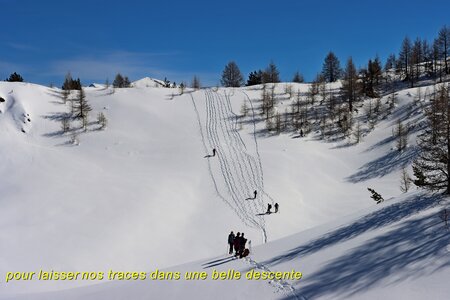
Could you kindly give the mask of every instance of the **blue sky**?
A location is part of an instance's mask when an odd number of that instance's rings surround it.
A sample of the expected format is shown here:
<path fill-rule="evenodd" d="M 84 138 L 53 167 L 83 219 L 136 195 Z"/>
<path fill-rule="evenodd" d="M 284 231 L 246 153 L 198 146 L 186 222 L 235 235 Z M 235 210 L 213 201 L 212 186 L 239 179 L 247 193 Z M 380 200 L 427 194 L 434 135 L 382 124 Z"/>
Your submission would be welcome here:
<path fill-rule="evenodd" d="M 219 83 L 221 71 L 228 61 L 235 60 L 246 78 L 250 71 L 265 68 L 272 59 L 279 68 L 282 80 L 290 81 L 295 71 L 299 70 L 310 81 L 321 69 L 324 57 L 332 49 L 343 63 L 351 55 L 359 67 L 377 54 L 384 61 L 389 53 L 397 53 L 404 35 L 414 39 L 418 36 L 431 41 L 443 25 L 450 25 L 450 1 L 361 1 L 297 1 L 291 0 L 211 1 L 120 1 L 0 0 L 2 27 L 0 37 L 0 78 L 5 78 L 14 71 L 20 72 L 26 81 L 44 84 L 61 84 L 66 73 L 70 71 L 74 77 L 80 77 L 83 83 L 111 81 L 118 71 L 134 80 L 145 76 L 190 82 L 194 74 L 198 75 L 204 85 L 215 85 Z"/>

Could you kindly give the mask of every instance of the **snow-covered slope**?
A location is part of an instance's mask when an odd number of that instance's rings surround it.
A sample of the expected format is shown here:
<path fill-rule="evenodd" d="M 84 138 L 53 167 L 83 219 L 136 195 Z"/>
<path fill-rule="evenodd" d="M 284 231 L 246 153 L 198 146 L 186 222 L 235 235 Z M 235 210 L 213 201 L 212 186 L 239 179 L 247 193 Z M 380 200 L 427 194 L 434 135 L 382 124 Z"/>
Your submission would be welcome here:
<path fill-rule="evenodd" d="M 251 258 L 237 259 L 224 255 L 165 269 L 159 272 L 180 272 L 181 276 L 185 276 L 186 272 L 205 272 L 209 275 L 207 280 L 154 280 L 149 278 L 156 270 L 149 270 L 147 280 L 113 281 L 99 285 L 57 292 L 17 296 L 6 299 L 178 299 L 355 299 L 422 299 L 426 297 L 432 299 L 446 299 L 450 291 L 450 287 L 447 283 L 450 276 L 450 233 L 443 225 L 438 216 L 444 202 L 442 198 L 413 193 L 409 193 L 394 201 L 389 201 L 377 206 L 286 238 L 253 248 Z M 250 280 L 245 277 L 249 272 L 292 272 L 292 270 L 302 272 L 303 277 L 299 280 Z M 241 280 L 215 280 L 211 278 L 214 272 L 224 272 L 228 274 L 232 270 L 241 273 Z"/>
<path fill-rule="evenodd" d="M 131 86 L 134 87 L 140 88 L 155 87 L 164 87 L 164 81 L 161 80 L 148 77 L 146 77 L 141 79 L 140 79 L 131 83 Z"/>
<path fill-rule="evenodd" d="M 108 89 L 102 88 L 86 88 L 87 99 L 93 108 L 87 132 L 81 130 L 77 121 L 71 122 L 80 144 L 76 146 L 69 142 L 72 133 L 61 133 L 60 120 L 70 109 L 70 102 L 63 104 L 58 90 L 30 84 L 0 82 L 0 94 L 6 101 L 0 104 L 0 196 L 0 226 L 0 272 L 46 270 L 79 271 L 137 270 L 150 272 L 155 269 L 189 271 L 237 269 L 243 272 L 253 268 L 288 271 L 295 269 L 303 273 L 303 279 L 297 282 L 235 281 L 113 282 L 52 294 L 44 291 L 75 287 L 93 282 L 30 281 L 1 283 L 0 295 L 6 297 L 20 292 L 31 293 L 28 299 L 105 299 L 130 297 L 134 299 L 163 298 L 201 298 L 278 299 L 287 297 L 317 299 L 375 298 L 376 292 L 392 296 L 414 286 L 419 296 L 431 290 L 438 299 L 449 287 L 427 287 L 438 278 L 449 278 L 448 234 L 440 230 L 435 198 L 412 193 L 377 206 L 368 196 L 367 187 L 373 187 L 387 199 L 398 196 L 400 167 L 409 165 L 415 154 L 414 131 L 408 148 L 402 152 L 396 151 L 392 131 L 399 117 L 419 125 L 422 115 L 413 104 L 415 90 L 399 91 L 397 107 L 356 145 L 349 145 L 344 141 L 322 142 L 314 132 L 305 137 L 289 134 L 270 136 L 263 134 L 264 125 L 256 111 L 261 93 L 260 87 L 193 91 L 174 97 L 174 89 L 152 88 Z M 227 250 L 226 239 L 230 230 L 244 232 L 253 245 L 251 260 L 230 260 L 221 255 Z M 242 127 L 235 117 L 245 100 L 254 108 L 244 120 Z M 99 130 L 94 117 L 103 111 L 108 119 L 107 130 Z M 291 102 L 283 93 L 283 83 L 277 87 L 280 111 Z M 263 216 L 267 203 L 280 203 L 280 213 Z M 304 93 L 310 87 L 306 84 L 297 84 L 293 87 Z M 255 200 L 245 200 L 255 189 L 259 192 Z M 213 148 L 217 149 L 217 157 L 204 158 Z M 266 233 L 269 243 L 262 245 Z M 416 271 L 422 275 L 408 277 Z M 142 79 L 144 88 L 149 79 Z"/>

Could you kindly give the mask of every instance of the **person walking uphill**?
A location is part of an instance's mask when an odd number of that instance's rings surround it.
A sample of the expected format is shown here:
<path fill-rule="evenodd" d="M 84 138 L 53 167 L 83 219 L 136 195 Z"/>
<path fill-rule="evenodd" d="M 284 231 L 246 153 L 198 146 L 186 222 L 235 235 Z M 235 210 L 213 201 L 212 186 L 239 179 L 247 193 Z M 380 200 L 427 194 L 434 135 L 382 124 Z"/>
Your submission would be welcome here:
<path fill-rule="evenodd" d="M 215 148 L 211 151 L 213 152 L 212 156 L 211 154 L 209 154 L 203 157 L 206 158 L 215 157 L 216 155 L 216 149 Z"/>
<path fill-rule="evenodd" d="M 233 244 L 235 252 L 235 256 L 238 256 L 239 251 L 240 247 L 241 237 L 240 239 L 240 234 L 239 231 L 234 239 Z"/>
<path fill-rule="evenodd" d="M 228 237 L 229 250 L 229 254 L 232 254 L 233 253 L 233 249 L 234 245 L 235 236 L 232 230 Z"/>
<path fill-rule="evenodd" d="M 254 191 L 254 196 L 252 197 L 247 198 L 244 200 L 252 200 L 256 199 L 257 195 L 257 190 Z"/>

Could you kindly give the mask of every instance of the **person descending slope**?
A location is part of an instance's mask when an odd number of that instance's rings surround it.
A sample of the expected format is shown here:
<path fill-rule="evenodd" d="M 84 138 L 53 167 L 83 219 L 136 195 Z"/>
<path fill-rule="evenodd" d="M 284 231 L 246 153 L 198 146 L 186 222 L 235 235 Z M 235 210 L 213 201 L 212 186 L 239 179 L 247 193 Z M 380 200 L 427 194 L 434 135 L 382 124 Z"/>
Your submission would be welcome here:
<path fill-rule="evenodd" d="M 232 230 L 228 237 L 229 250 L 229 254 L 232 254 L 233 253 L 233 249 L 234 245 L 235 236 Z"/>
<path fill-rule="evenodd" d="M 216 149 L 214 147 L 212 151 L 213 152 L 212 156 L 211 154 L 209 154 L 203 157 L 206 158 L 215 157 L 216 153 Z"/>
<path fill-rule="evenodd" d="M 274 206 L 275 210 L 274 213 L 277 213 L 279 208 L 279 204 L 277 203 L 276 202 Z"/>
<path fill-rule="evenodd" d="M 271 210 L 272 206 L 269 202 L 268 205 L 268 206 L 266 214 L 271 214 L 272 213 Z"/>

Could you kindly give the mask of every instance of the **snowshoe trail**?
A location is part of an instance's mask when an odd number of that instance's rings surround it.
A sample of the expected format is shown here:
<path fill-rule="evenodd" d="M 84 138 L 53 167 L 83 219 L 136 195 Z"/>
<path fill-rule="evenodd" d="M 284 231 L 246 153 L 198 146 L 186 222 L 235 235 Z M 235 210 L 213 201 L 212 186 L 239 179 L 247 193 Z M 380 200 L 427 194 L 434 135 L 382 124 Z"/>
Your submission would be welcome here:
<path fill-rule="evenodd" d="M 238 130 L 238 116 L 233 112 L 231 104 L 231 95 L 226 93 L 222 94 L 207 88 L 205 92 L 205 104 L 206 119 L 203 125 L 202 123 L 196 102 L 191 94 L 192 101 L 197 118 L 201 137 L 205 153 L 209 153 L 212 149 L 216 149 L 218 155 L 213 159 L 208 159 L 208 168 L 217 193 L 221 199 L 229 205 L 246 225 L 261 230 L 264 242 L 267 241 L 265 220 L 263 215 L 257 215 L 265 210 L 265 203 L 274 201 L 264 190 L 264 180 L 261 162 L 255 132 L 253 138 L 254 144 L 247 147 Z M 245 200 L 253 195 L 253 191 L 259 191 L 255 199 Z"/>
<path fill-rule="evenodd" d="M 297 294 L 295 288 L 285 280 L 279 280 L 275 279 L 267 282 L 270 285 L 274 288 L 276 293 L 281 293 L 285 294 L 285 298 L 291 299 L 302 300 L 307 300 L 306 297 Z M 259 263 L 248 257 L 249 258 L 245 258 L 245 261 L 256 269 L 261 270 L 261 271 L 272 272 L 268 267 L 263 264 Z"/>

